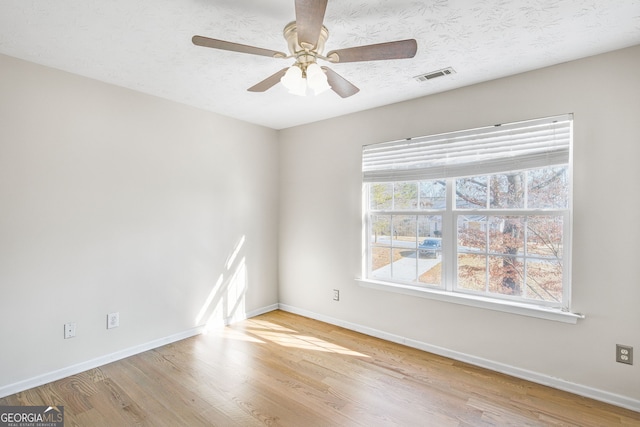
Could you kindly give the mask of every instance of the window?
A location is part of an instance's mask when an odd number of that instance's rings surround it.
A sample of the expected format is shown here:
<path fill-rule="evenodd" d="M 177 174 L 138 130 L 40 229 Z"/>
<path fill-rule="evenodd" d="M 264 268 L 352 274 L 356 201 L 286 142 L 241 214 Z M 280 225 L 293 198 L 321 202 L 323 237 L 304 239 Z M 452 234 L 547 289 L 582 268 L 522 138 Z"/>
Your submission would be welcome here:
<path fill-rule="evenodd" d="M 506 303 L 569 311 L 570 291 L 571 172 L 570 151 L 572 135 L 572 115 L 561 116 L 373 145 L 363 146 L 363 177 L 365 184 L 366 280 L 446 294 L 495 300 Z"/>

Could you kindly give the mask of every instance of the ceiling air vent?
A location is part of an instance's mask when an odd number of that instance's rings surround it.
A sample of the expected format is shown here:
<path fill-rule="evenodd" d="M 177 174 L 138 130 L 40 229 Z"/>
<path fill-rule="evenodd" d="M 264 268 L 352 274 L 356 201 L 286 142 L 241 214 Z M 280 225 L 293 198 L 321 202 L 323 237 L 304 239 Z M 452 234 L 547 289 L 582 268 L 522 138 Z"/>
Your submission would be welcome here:
<path fill-rule="evenodd" d="M 441 69 L 436 71 L 434 71 L 413 77 L 419 82 L 423 82 L 455 73 L 455 71 L 452 67 L 448 67 L 448 68 Z"/>

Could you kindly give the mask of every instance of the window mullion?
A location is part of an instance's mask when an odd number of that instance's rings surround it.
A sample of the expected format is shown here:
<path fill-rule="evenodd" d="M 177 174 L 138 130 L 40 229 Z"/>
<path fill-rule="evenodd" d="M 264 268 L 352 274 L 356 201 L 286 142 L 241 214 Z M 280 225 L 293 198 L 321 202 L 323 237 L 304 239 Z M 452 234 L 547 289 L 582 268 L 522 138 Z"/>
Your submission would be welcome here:
<path fill-rule="evenodd" d="M 446 181 L 446 205 L 445 212 L 442 219 L 443 223 L 443 229 L 442 252 L 443 250 L 442 262 L 444 277 L 442 278 L 445 290 L 450 291 L 454 290 L 457 280 L 457 228 L 456 226 L 457 218 L 454 214 L 455 192 L 455 178 L 448 178 Z"/>
<path fill-rule="evenodd" d="M 419 281 L 420 276 L 419 275 L 420 271 L 419 270 L 419 264 L 420 254 L 418 249 L 419 241 L 419 220 L 420 216 L 416 214 L 415 219 L 415 227 L 414 231 L 415 239 L 415 245 L 414 247 L 416 259 L 415 266 L 415 275 L 416 281 Z M 419 199 L 419 191 L 418 193 L 418 201 Z"/>
<path fill-rule="evenodd" d="M 523 271 L 522 286 L 523 298 L 527 299 L 529 294 L 528 283 L 528 268 L 529 264 L 528 260 L 529 256 L 528 250 L 529 242 L 529 227 L 530 215 L 524 215 L 524 227 L 523 232 L 524 236 L 522 260 L 523 264 Z M 525 186 L 525 194 L 526 192 L 528 186 Z M 525 195 L 525 201 L 527 201 L 526 193 Z"/>
<path fill-rule="evenodd" d="M 570 210 L 567 210 L 563 216 L 563 234 L 562 271 L 563 299 L 563 305 L 562 309 L 565 311 L 570 311 L 570 305 L 571 285 L 569 267 L 571 264 L 571 245 L 572 237 L 571 214 Z"/>
<path fill-rule="evenodd" d="M 490 273 L 490 259 L 489 255 L 490 251 L 490 223 L 491 225 L 490 218 L 491 218 L 487 213 L 486 217 L 485 236 L 485 247 L 484 251 L 485 263 L 485 285 L 484 292 L 489 294 L 491 276 Z M 489 206 L 489 201 L 487 201 L 487 206 Z"/>

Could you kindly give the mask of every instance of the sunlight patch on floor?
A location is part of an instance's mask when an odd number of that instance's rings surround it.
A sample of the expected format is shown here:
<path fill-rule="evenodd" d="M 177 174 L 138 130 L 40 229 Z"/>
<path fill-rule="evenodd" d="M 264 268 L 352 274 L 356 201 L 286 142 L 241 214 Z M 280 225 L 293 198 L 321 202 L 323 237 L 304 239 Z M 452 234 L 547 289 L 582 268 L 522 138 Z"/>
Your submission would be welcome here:
<path fill-rule="evenodd" d="M 265 342 L 253 336 L 249 335 L 242 331 L 227 327 L 225 327 L 220 329 L 216 332 L 220 337 L 234 340 L 250 342 L 254 343 L 265 344 Z"/>
<path fill-rule="evenodd" d="M 369 356 L 329 342 L 317 338 L 300 335 L 291 334 L 291 333 L 272 332 L 260 330 L 252 330 L 251 333 L 282 346 L 310 350 L 326 352 L 330 352 L 347 355 L 363 357 L 369 357 Z"/>
<path fill-rule="evenodd" d="M 233 331 L 223 337 L 235 339 L 243 339 L 247 341 L 251 341 L 251 337 L 258 337 L 255 342 L 261 342 L 270 341 L 284 347 L 297 348 L 307 350 L 319 351 L 361 357 L 370 357 L 366 355 L 319 338 L 300 334 L 295 330 L 269 322 L 254 319 L 250 319 L 243 323 L 247 328 L 242 330 L 231 328 L 225 328 L 225 331 Z"/>
<path fill-rule="evenodd" d="M 256 329 L 263 328 L 266 330 L 271 330 L 278 331 L 295 333 L 296 331 L 292 329 L 266 321 L 261 320 L 257 319 L 248 319 L 245 324 L 250 326 Z"/>

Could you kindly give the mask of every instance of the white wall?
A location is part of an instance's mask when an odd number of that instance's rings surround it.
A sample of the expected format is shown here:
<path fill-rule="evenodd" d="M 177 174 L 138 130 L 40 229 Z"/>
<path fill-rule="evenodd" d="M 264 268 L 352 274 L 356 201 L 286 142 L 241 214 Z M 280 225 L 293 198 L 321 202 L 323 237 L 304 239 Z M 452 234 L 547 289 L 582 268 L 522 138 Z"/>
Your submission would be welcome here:
<path fill-rule="evenodd" d="M 143 344 L 190 331 L 207 320 L 218 307 L 217 318 L 228 317 L 237 303 L 235 314 L 241 316 L 277 304 L 278 132 L 8 57 L 0 57 L 0 390 L 11 391 L 13 384 Z M 120 328 L 106 331 L 106 313 L 120 312 Z M 63 323 L 77 322 L 77 337 L 63 340 Z M 199 323 L 195 320 L 219 280 L 219 285 Z M 234 262 L 227 267 L 227 259 L 244 236 L 244 242 Z"/>
<path fill-rule="evenodd" d="M 640 409 L 640 357 L 633 366 L 615 363 L 615 343 L 633 345 L 640 356 L 640 278 L 638 274 L 640 231 L 640 198 L 637 186 L 640 182 L 640 77 L 640 46 L 377 109 L 282 131 L 280 137 L 281 196 L 280 215 L 280 301 L 285 305 L 319 317 L 406 338 L 460 354 L 571 383 L 606 394 L 611 393 Z M 360 287 L 354 279 L 361 274 L 361 146 L 365 144 L 561 114 L 574 113 L 574 171 L 573 309 L 588 316 L 574 325 L 492 311 Z M 333 288 L 341 289 L 341 301 L 331 301 Z"/>

